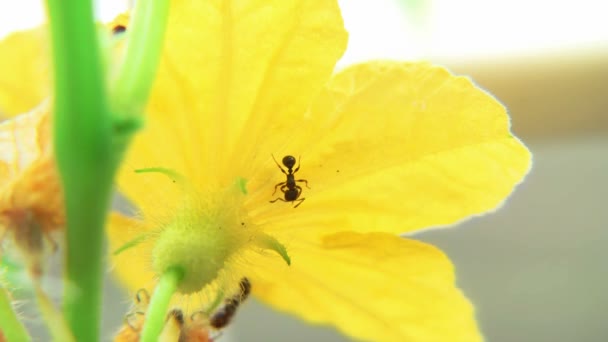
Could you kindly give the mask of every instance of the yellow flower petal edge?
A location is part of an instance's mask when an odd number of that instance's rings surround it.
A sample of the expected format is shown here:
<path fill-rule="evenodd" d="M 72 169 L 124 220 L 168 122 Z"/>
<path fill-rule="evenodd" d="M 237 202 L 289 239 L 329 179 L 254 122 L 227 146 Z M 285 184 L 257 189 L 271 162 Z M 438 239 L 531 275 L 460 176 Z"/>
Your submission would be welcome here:
<path fill-rule="evenodd" d="M 250 270 L 254 294 L 267 304 L 284 311 L 295 314 L 312 323 L 333 325 L 342 332 L 356 339 L 379 341 L 451 341 L 473 342 L 481 340 L 475 319 L 472 305 L 455 286 L 453 267 L 447 257 L 435 247 L 416 241 L 381 233 L 362 234 L 350 232 L 342 232 L 319 239 L 294 241 L 289 247 L 295 261 L 289 268 L 280 263 L 269 264 Z"/>
<path fill-rule="evenodd" d="M 347 37 L 337 3 L 325 0 L 251 0 L 242 2 L 226 1 L 172 1 L 164 51 L 147 112 L 148 122 L 145 130 L 135 139 L 119 178 L 119 184 L 128 197 L 137 199 L 138 204 L 144 211 L 155 212 L 163 211 L 157 200 L 158 196 L 139 196 L 151 188 L 149 178 L 134 174 L 133 169 L 160 166 L 176 170 L 183 174 L 195 185 L 207 184 L 210 180 L 217 183 L 230 183 L 243 172 L 256 166 L 251 160 L 253 154 L 266 161 L 270 154 L 257 155 L 256 142 L 265 139 L 274 132 L 270 127 L 285 121 L 297 120 L 331 75 L 335 64 L 345 49 Z"/>
<path fill-rule="evenodd" d="M 29 111 L 37 105 L 50 94 L 49 53 L 46 27 L 41 27 L 34 29 L 12 33 L 0 42 L 0 118 L 5 118 Z"/>
<path fill-rule="evenodd" d="M 468 78 L 453 76 L 446 69 L 425 63 L 378 61 L 353 66 L 335 75 L 302 118 L 283 130 L 289 133 L 273 132 L 274 139 L 257 144 L 257 152 L 263 155 L 302 155 L 302 165 L 298 177 L 307 179 L 311 189 L 303 189 L 308 200 L 295 211 L 290 208 L 280 209 L 274 204 L 263 204 L 274 184 L 268 179 L 280 179 L 277 168 L 269 157 L 265 166 L 256 168 L 257 174 L 250 177 L 251 203 L 255 203 L 257 221 L 289 229 L 318 230 L 319 235 L 341 230 L 346 226 L 361 232 L 378 230 L 396 233 L 408 232 L 430 227 L 449 225 L 474 215 L 478 215 L 494 209 L 502 203 L 529 171 L 531 163 L 530 151 L 510 132 L 509 118 L 504 107 L 490 95 L 476 87 Z M 335 220 L 342 221 L 343 225 L 335 225 Z"/>

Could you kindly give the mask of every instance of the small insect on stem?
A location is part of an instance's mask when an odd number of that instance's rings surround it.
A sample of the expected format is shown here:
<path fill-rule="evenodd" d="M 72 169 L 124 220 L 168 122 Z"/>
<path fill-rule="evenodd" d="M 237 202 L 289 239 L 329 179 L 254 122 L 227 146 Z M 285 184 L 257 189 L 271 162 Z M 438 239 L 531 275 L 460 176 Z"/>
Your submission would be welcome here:
<path fill-rule="evenodd" d="M 295 174 L 300 169 L 300 165 L 293 169 L 296 163 L 296 158 L 290 155 L 283 156 L 282 163 L 287 169 L 286 172 L 275 159 L 274 155 L 271 155 L 273 159 L 283 174 L 286 174 L 286 182 L 281 182 L 276 184 L 272 196 L 276 193 L 278 187 L 284 194 L 284 198 L 279 197 L 269 202 L 273 203 L 279 200 L 286 202 L 294 202 L 294 208 L 297 208 L 306 198 L 300 198 L 303 189 L 296 183 L 299 182 L 305 183 L 306 187 L 310 189 L 310 188 L 306 179 L 295 179 Z"/>

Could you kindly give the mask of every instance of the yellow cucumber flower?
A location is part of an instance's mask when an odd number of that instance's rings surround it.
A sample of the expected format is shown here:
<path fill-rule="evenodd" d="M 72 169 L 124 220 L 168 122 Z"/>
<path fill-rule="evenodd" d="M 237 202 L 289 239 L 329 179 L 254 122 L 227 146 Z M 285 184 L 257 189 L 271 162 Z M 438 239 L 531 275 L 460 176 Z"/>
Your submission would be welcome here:
<path fill-rule="evenodd" d="M 128 152 L 118 178 L 119 189 L 138 207 L 136 218 L 114 214 L 108 230 L 114 272 L 131 291 L 152 290 L 159 276 L 174 266 L 186 273 L 174 302 L 188 317 L 197 312 L 210 312 L 217 298 L 228 298 L 238 292 L 239 279 L 250 279 L 252 295 L 272 307 L 298 316 L 314 324 L 331 325 L 355 339 L 389 341 L 476 341 L 481 339 L 472 305 L 456 286 L 453 265 L 443 253 L 431 245 L 399 236 L 431 227 L 446 226 L 497 208 L 523 179 L 530 166 L 530 152 L 511 133 L 506 108 L 466 78 L 453 76 L 443 68 L 424 63 L 378 61 L 356 65 L 334 73 L 334 66 L 346 47 L 347 37 L 337 3 L 332 0 L 298 0 L 194 1 L 174 0 L 171 7 L 163 55 L 146 113 L 146 125 Z M 0 112 L 10 113 L 17 103 L 9 101 L 11 89 L 29 89 L 25 79 L 14 78 L 16 86 L 4 91 L 5 72 L 36 74 L 41 77 L 34 84 L 46 84 L 46 74 L 33 72 L 44 56 L 27 55 L 25 47 L 10 51 L 0 44 L 0 67 L 7 55 L 23 54 L 20 70 L 0 69 Z M 296 163 L 290 172 L 282 162 L 284 156 L 294 156 Z M 32 92 L 31 105 L 41 100 L 38 92 Z M 40 43 L 31 37 L 26 40 L 33 46 Z M 295 186 L 286 174 L 294 173 Z M 295 197 L 300 201 L 283 203 Z"/>
<path fill-rule="evenodd" d="M 49 77 L 50 73 L 49 66 L 49 54 L 48 37 L 46 28 L 41 27 L 36 29 L 12 33 L 0 42 L 0 119 L 6 118 L 30 111 L 35 107 L 45 98 L 49 96 L 50 89 Z"/>
<path fill-rule="evenodd" d="M 207 308 L 218 291 L 231 295 L 241 276 L 251 280 L 253 295 L 274 308 L 297 315 L 314 324 L 330 324 L 356 339 L 398 341 L 474 341 L 480 339 L 472 306 L 455 286 L 453 266 L 445 255 L 435 247 L 399 235 L 430 227 L 448 225 L 497 208 L 529 170 L 530 152 L 509 132 L 509 119 L 503 106 L 466 78 L 452 76 L 445 69 L 428 64 L 380 61 L 352 66 L 331 76 L 335 65 L 346 47 L 347 37 L 336 1 L 271 1 L 173 1 L 162 61 L 147 110 L 147 126 L 136 138 L 119 175 L 119 187 L 140 210 L 138 219 L 115 216 L 109 232 L 116 274 L 132 290 L 152 288 L 159 275 L 176 265 L 186 272 L 175 304 L 190 312 Z M 270 202 L 285 195 L 275 184 L 289 180 L 280 168 L 283 156 L 295 156 L 295 181 L 300 188 L 294 196 L 304 202 Z"/>

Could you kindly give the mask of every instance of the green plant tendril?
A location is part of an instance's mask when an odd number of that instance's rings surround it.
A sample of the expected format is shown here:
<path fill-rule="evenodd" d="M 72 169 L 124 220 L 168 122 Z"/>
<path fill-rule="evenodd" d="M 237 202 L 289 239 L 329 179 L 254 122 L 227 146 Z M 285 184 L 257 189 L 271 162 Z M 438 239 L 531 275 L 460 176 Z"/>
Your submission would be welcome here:
<path fill-rule="evenodd" d="M 148 234 L 141 234 L 135 238 L 125 243 L 118 248 L 113 251 L 111 254 L 115 256 L 118 255 L 126 250 L 130 249 L 130 248 L 134 247 L 143 242 L 148 238 Z"/>

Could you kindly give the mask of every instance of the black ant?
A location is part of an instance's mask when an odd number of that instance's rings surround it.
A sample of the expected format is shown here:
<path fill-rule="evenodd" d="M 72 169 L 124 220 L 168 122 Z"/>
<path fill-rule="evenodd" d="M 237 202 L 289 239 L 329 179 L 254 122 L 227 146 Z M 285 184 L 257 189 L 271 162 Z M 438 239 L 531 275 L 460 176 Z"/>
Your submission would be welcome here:
<path fill-rule="evenodd" d="M 272 195 L 274 195 L 279 187 L 284 194 L 284 199 L 279 197 L 269 202 L 273 203 L 279 200 L 286 202 L 294 202 L 294 207 L 297 208 L 306 198 L 300 198 L 303 189 L 295 183 L 298 182 L 304 182 L 307 188 L 309 188 L 307 180 L 303 179 L 296 180 L 294 175 L 300 169 L 300 165 L 294 170 L 293 168 L 296 163 L 296 158 L 290 155 L 284 156 L 282 160 L 283 165 L 287 168 L 286 172 L 275 159 L 274 155 L 272 155 L 273 159 L 279 168 L 286 176 L 286 181 L 276 184 Z M 297 200 L 298 204 L 295 204 Z"/>
<path fill-rule="evenodd" d="M 249 295 L 251 291 L 251 284 L 247 278 L 242 278 L 239 284 L 240 286 L 240 293 L 234 296 L 229 298 L 224 301 L 224 305 L 217 310 L 213 314 L 210 318 L 210 324 L 213 328 L 218 329 L 223 328 L 229 324 L 232 319 L 238 307 Z"/>

